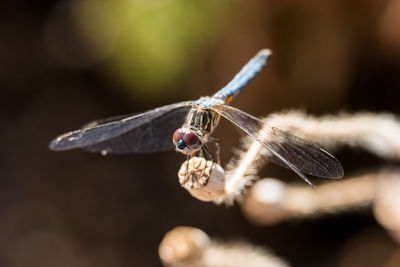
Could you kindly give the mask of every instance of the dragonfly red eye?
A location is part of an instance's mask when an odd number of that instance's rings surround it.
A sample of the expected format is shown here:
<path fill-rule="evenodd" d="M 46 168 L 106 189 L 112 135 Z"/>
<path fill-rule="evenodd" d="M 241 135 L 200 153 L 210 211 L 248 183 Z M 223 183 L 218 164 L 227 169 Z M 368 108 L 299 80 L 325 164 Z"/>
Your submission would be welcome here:
<path fill-rule="evenodd" d="M 181 139 L 182 141 L 183 134 L 181 130 L 182 129 L 178 129 L 174 132 L 173 137 L 173 142 L 176 143 L 178 143 Z"/>
<path fill-rule="evenodd" d="M 191 131 L 190 131 L 186 133 L 185 134 L 183 137 L 183 141 L 187 146 L 191 146 L 197 144 L 199 141 L 199 139 L 195 133 Z"/>

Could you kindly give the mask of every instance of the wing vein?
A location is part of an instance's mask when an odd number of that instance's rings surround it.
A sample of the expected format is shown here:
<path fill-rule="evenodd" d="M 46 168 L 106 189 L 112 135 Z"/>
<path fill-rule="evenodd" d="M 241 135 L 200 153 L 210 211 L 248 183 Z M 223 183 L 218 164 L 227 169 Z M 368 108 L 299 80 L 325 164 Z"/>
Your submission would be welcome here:
<path fill-rule="evenodd" d="M 343 169 L 338 160 L 327 151 L 316 145 L 289 133 L 283 131 L 275 127 L 271 127 L 261 120 L 242 111 L 227 105 L 220 104 L 212 107 L 212 109 L 223 117 L 228 120 L 248 134 L 263 145 L 267 149 L 271 152 L 270 160 L 277 164 L 290 168 L 308 183 L 312 185 L 304 174 L 306 174 L 333 179 L 343 177 Z"/>

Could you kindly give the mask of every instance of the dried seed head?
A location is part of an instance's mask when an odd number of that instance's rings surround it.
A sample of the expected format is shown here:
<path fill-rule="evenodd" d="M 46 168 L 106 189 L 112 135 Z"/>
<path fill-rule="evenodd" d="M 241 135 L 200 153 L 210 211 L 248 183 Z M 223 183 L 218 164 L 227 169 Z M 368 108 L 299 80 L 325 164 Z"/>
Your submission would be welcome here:
<path fill-rule="evenodd" d="M 199 157 L 192 157 L 189 161 L 185 161 L 182 165 L 178 173 L 179 181 L 184 188 L 189 191 L 190 194 L 200 200 L 205 201 L 217 201 L 225 196 L 225 174 L 223 168 L 219 164 L 215 163 L 213 165 L 212 161 L 207 161 L 203 158 Z"/>
<path fill-rule="evenodd" d="M 159 254 L 162 261 L 164 263 L 167 265 L 171 265 L 176 266 L 176 263 L 180 263 L 184 266 L 188 266 L 190 262 L 197 261 L 201 256 L 203 252 L 209 245 L 211 241 L 207 234 L 199 229 L 191 227 L 185 227 L 181 226 L 174 229 L 166 234 L 161 243 L 159 247 Z"/>
<path fill-rule="evenodd" d="M 261 247 L 254 246 L 248 243 L 242 242 L 218 242 L 209 237 L 207 234 L 199 229 L 190 227 L 177 227 L 166 234 L 159 247 L 159 253 L 161 260 L 165 266 L 176 267 L 215 267 L 219 266 L 240 267 L 244 266 L 249 267 L 267 266 L 274 267 L 288 267 L 289 265 L 284 261 Z"/>

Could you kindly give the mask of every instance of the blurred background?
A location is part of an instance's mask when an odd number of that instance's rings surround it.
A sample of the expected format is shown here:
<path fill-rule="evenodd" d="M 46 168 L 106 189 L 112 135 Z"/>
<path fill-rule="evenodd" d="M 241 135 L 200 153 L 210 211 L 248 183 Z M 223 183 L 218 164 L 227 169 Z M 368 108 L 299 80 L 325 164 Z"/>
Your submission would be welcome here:
<path fill-rule="evenodd" d="M 237 206 L 229 208 L 199 201 L 191 197 L 178 183 L 177 172 L 185 157 L 175 152 L 142 155 L 111 155 L 106 157 L 81 151 L 50 152 L 47 147 L 49 142 L 59 134 L 78 128 L 86 122 L 105 117 L 142 111 L 159 106 L 212 94 L 227 83 L 242 66 L 262 48 L 271 48 L 273 53 L 268 65 L 232 104 L 253 115 L 260 116 L 285 109 L 298 108 L 313 114 L 337 113 L 343 111 L 400 112 L 400 0 L 257 1 L 222 0 L 218 1 L 146 0 L 57 0 L 37 1 L 16 0 L 0 2 L 0 124 L 0 142 L 2 153 L 0 157 L 0 267 L 51 266 L 161 266 L 157 251 L 158 245 L 166 232 L 179 225 L 195 226 L 222 240 L 239 239 L 267 247 L 294 266 L 388 266 L 387 259 L 398 246 L 375 221 L 369 209 L 307 221 L 290 222 L 268 227 L 258 227 L 247 222 Z M 379 159 L 363 151 L 344 150 L 336 153 L 348 174 L 355 170 L 382 164 Z M 223 165 L 232 155 L 232 148 L 237 145 L 240 134 L 232 125 L 222 122 L 214 136 L 221 138 Z M 264 174 L 301 183 L 294 173 L 268 166 Z"/>

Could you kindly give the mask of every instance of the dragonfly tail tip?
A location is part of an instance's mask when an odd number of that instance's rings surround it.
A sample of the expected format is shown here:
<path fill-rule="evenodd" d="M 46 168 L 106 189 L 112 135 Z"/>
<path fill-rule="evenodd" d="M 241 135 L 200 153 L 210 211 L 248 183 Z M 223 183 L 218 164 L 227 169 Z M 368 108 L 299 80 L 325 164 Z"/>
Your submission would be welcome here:
<path fill-rule="evenodd" d="M 268 49 L 269 48 L 265 48 L 261 50 L 260 50 L 259 54 L 262 55 L 267 56 L 267 57 L 271 55 L 272 55 L 272 50 Z"/>

